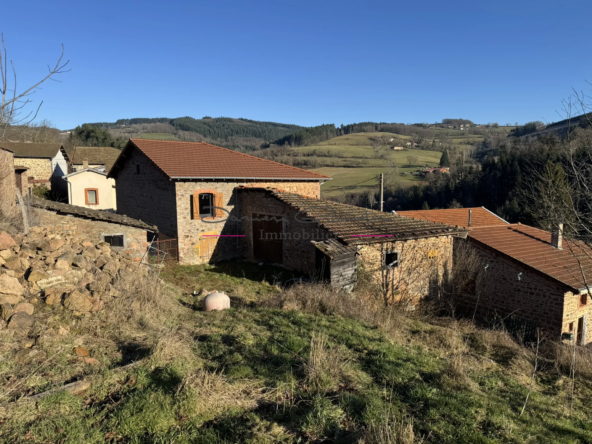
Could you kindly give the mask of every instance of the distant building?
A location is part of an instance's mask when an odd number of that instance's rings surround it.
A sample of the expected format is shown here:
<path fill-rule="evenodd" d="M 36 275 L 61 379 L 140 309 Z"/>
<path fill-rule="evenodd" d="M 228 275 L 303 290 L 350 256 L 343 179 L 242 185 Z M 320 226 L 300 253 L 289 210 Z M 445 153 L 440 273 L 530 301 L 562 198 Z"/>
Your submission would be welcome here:
<path fill-rule="evenodd" d="M 115 179 L 108 178 L 103 168 L 96 168 L 92 169 L 82 169 L 64 176 L 63 179 L 67 182 L 68 192 L 68 203 L 72 205 L 101 210 L 116 211 L 116 200 Z"/>
<path fill-rule="evenodd" d="M 60 178 L 68 173 L 68 167 L 69 157 L 62 145 L 58 143 L 24 143 L 0 142 L 0 147 L 10 150 L 14 153 L 15 162 L 20 166 L 27 168 L 28 180 L 30 186 L 39 186 L 44 185 L 48 188 L 58 191 L 66 191 L 60 187 L 65 183 Z"/>

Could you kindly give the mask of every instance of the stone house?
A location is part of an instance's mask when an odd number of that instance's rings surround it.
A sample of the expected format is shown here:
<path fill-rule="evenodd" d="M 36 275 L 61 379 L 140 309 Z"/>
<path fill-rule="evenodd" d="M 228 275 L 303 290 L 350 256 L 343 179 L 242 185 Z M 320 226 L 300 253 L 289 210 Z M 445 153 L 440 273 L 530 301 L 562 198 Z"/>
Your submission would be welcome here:
<path fill-rule="evenodd" d="M 116 211 L 116 199 L 115 180 L 107 177 L 104 169 L 97 168 L 83 169 L 79 168 L 78 170 L 64 176 L 63 179 L 67 182 L 68 194 L 68 204 L 86 207 L 101 210 Z"/>
<path fill-rule="evenodd" d="M 452 263 L 453 237 L 466 235 L 466 230 L 439 223 L 410 219 L 381 212 L 300 195 L 295 193 L 274 189 L 243 187 L 238 190 L 238 213 L 241 225 L 240 234 L 244 236 L 242 244 L 242 257 L 252 261 L 277 264 L 330 282 L 333 286 L 343 288 L 353 283 L 362 268 L 380 288 L 388 303 L 402 301 L 413 305 L 422 297 L 428 295 L 437 289 L 446 269 Z"/>
<path fill-rule="evenodd" d="M 0 147 L 0 217 L 9 217 L 14 213 L 15 207 L 15 171 L 13 153 L 11 150 Z"/>
<path fill-rule="evenodd" d="M 497 315 L 505 319 L 512 318 L 541 328 L 557 339 L 565 334 L 583 345 L 592 341 L 592 332 L 587 328 L 589 311 L 591 306 L 586 276 L 592 275 L 592 252 L 583 244 L 562 239 L 562 234 L 559 229 L 554 233 L 521 224 L 510 224 L 482 207 L 467 209 L 433 210 L 398 212 L 403 216 L 463 226 L 470 230 L 466 240 L 468 246 L 476 251 L 484 271 L 475 286 L 473 294 L 467 294 L 462 303 L 466 308 L 484 315 Z M 455 249 L 461 251 L 459 239 L 455 244 Z M 455 262 L 461 258 L 455 257 Z"/>
<path fill-rule="evenodd" d="M 176 239 L 178 244 L 178 255 L 180 264 L 198 264 L 240 258 L 241 226 L 236 216 L 236 189 L 241 186 L 264 187 L 275 187 L 313 198 L 319 198 L 321 183 L 331 178 L 320 174 L 204 143 L 198 143 L 137 139 L 130 139 L 109 172 L 108 177 L 117 180 L 117 211 L 159 227 L 159 239 Z"/>
<path fill-rule="evenodd" d="M 20 165 L 15 165 L 14 170 L 15 173 L 16 187 L 21 193 L 21 195 L 26 196 L 31 194 L 31 188 L 29 184 L 28 177 L 28 168 Z"/>
<path fill-rule="evenodd" d="M 31 197 L 29 203 L 32 209 L 31 219 L 34 225 L 45 227 L 51 227 L 52 234 L 85 236 L 92 243 L 104 242 L 108 243 L 112 249 L 120 250 L 130 255 L 133 261 L 140 262 L 147 260 L 149 241 L 158 230 L 155 226 L 125 216 L 104 211 L 97 210 Z"/>
<path fill-rule="evenodd" d="M 28 182 L 31 187 L 44 185 L 48 188 L 58 192 L 66 192 L 65 184 L 60 178 L 68 173 L 68 167 L 69 157 L 66 151 L 60 143 L 32 143 L 0 142 L 0 147 L 8 149 L 12 151 L 17 164 L 23 168 L 27 168 Z"/>

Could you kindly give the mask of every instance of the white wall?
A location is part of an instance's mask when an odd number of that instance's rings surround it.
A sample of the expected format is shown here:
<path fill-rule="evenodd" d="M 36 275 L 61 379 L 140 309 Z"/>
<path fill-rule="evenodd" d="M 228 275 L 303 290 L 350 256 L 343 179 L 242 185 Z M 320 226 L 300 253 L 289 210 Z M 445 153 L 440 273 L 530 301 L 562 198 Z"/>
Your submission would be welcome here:
<path fill-rule="evenodd" d="M 57 155 L 51 159 L 52 167 L 52 176 L 56 176 L 60 177 L 68 174 L 68 167 L 67 162 L 63 155 L 61 151 L 58 151 Z"/>
<path fill-rule="evenodd" d="M 115 180 L 98 173 L 87 170 L 69 177 L 67 179 L 69 183 L 68 188 L 69 204 L 95 209 L 110 210 L 116 210 Z M 87 188 L 98 189 L 98 205 L 86 205 L 85 192 Z"/>

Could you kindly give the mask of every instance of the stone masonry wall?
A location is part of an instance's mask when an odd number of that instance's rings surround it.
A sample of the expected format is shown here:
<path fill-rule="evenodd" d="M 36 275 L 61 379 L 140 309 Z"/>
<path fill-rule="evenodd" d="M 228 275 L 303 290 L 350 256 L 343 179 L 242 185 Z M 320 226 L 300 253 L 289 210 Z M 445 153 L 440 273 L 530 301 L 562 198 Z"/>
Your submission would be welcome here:
<path fill-rule="evenodd" d="M 120 171 L 116 178 L 117 186 L 116 190 L 117 212 L 159 227 L 159 232 L 170 238 L 177 238 L 177 227 L 175 193 L 175 183 L 158 170 L 150 160 L 136 149 L 127 161 L 124 168 Z M 138 164 L 140 169 L 138 175 L 137 168 Z"/>
<path fill-rule="evenodd" d="M 405 302 L 413 305 L 420 299 L 437 291 L 447 268 L 452 265 L 453 241 L 451 236 L 435 237 L 402 241 L 365 245 L 359 247 L 359 264 L 381 288 L 390 302 Z M 388 269 L 384 267 L 383 252 L 399 252 L 399 266 Z"/>
<path fill-rule="evenodd" d="M 28 168 L 26 173 L 30 179 L 41 180 L 51 180 L 52 174 L 51 159 L 22 158 L 15 158 L 15 164 L 19 166 L 23 166 Z"/>
<path fill-rule="evenodd" d="M 582 316 L 587 315 L 586 335 L 586 343 L 592 342 L 592 325 L 591 314 L 592 301 L 589 295 L 584 295 L 583 297 L 586 304 L 581 304 L 582 300 L 582 296 L 578 294 L 574 295 L 571 291 L 564 294 L 564 305 L 561 332 L 572 333 L 574 334 L 574 338 L 577 338 L 578 320 Z"/>
<path fill-rule="evenodd" d="M 241 220 L 241 231 L 244 236 L 242 246 L 242 255 L 246 260 L 256 261 L 253 252 L 253 236 L 260 236 L 260 233 L 253 233 L 252 217 L 254 213 L 282 218 L 284 236 L 283 243 L 283 266 L 288 269 L 296 270 L 309 275 L 314 275 L 316 271 L 316 249 L 310 240 L 323 240 L 332 237 L 329 231 L 321 227 L 316 223 L 308 223 L 300 221 L 302 217 L 298 216 L 297 211 L 278 199 L 263 191 L 239 191 L 239 216 Z"/>
<path fill-rule="evenodd" d="M 13 157 L 13 153 L 2 149 L 0 149 L 0 217 L 13 215 L 15 208 L 15 177 Z"/>
<path fill-rule="evenodd" d="M 104 241 L 103 235 L 124 235 L 125 243 L 123 248 L 119 248 L 111 247 L 115 250 L 121 250 L 131 256 L 134 262 L 140 262 L 144 258 L 148 247 L 147 238 L 147 232 L 140 228 L 132 227 L 104 221 L 99 221 L 81 218 L 70 215 L 61 215 L 53 211 L 34 208 L 33 213 L 34 220 L 39 226 L 51 228 L 53 234 L 68 235 L 75 235 L 79 237 L 85 237 L 90 241 L 96 243 Z"/>
<path fill-rule="evenodd" d="M 483 279 L 479 279 L 479 300 L 467 301 L 473 311 L 477 303 L 477 311 L 484 314 L 498 313 L 503 316 L 514 315 L 519 318 L 535 322 L 538 326 L 556 334 L 558 338 L 562 329 L 566 331 L 568 320 L 576 318 L 577 309 L 573 309 L 569 318 L 564 317 L 564 304 L 568 298 L 564 297 L 568 289 L 536 272 L 493 251 L 474 242 L 470 242 L 487 268 Z"/>
<path fill-rule="evenodd" d="M 230 219 L 239 218 L 240 211 L 237 207 L 237 195 L 236 188 L 240 186 L 257 187 L 270 187 L 310 197 L 318 197 L 320 193 L 320 184 L 316 182 L 259 182 L 231 181 L 218 182 L 204 181 L 202 182 L 176 182 L 176 201 L 179 249 L 179 263 L 184 264 L 198 264 L 238 258 L 242 256 L 241 250 L 244 238 L 209 238 L 206 249 L 205 243 L 200 241 L 201 236 L 205 234 L 214 235 L 237 235 L 246 234 L 245 227 L 236 221 Z M 224 208 L 226 213 L 223 217 L 211 220 L 192 219 L 192 198 L 195 192 L 200 190 L 214 190 L 223 195 Z M 118 194 L 120 188 L 118 179 Z"/>

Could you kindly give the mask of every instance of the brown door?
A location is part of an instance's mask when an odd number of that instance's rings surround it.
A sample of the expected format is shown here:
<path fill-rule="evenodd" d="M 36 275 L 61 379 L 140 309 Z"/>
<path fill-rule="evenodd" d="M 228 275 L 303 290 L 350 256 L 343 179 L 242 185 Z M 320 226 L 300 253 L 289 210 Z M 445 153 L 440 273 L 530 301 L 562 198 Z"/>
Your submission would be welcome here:
<path fill-rule="evenodd" d="M 276 217 L 257 214 L 253 214 L 253 251 L 255 259 L 263 262 L 281 264 L 283 263 L 283 228 L 281 216 Z"/>

